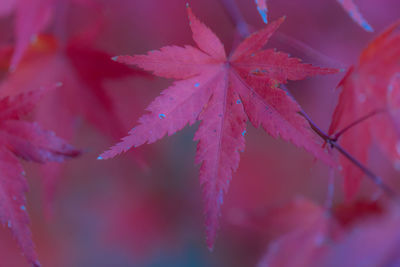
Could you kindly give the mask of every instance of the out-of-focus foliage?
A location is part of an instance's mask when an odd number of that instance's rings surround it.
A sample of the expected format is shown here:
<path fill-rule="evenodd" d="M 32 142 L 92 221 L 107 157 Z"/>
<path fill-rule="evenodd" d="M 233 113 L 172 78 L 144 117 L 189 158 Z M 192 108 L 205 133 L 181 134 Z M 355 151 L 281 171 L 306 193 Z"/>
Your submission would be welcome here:
<path fill-rule="evenodd" d="M 27 230 L 26 211 L 30 213 L 32 237 L 40 263 L 45 266 L 255 266 L 261 262 L 288 263 L 278 256 L 291 251 L 294 258 L 307 265 L 310 258 L 318 266 L 354 266 L 352 260 L 368 256 L 370 264 L 396 264 L 398 209 L 371 181 L 363 179 L 353 202 L 345 202 L 342 190 L 343 177 L 300 149 L 272 138 L 248 124 L 246 131 L 246 148 L 221 210 L 220 228 L 213 252 L 208 252 L 205 237 L 202 190 L 198 185 L 198 169 L 194 165 L 196 147 L 192 141 L 195 125 L 167 138 L 107 161 L 96 161 L 97 156 L 125 135 L 151 101 L 170 84 L 171 80 L 151 79 L 144 72 L 110 60 L 115 55 L 140 54 L 169 45 L 194 44 L 187 23 L 186 0 L 155 0 L 141 1 L 119 0 L 2 0 L 0 4 L 0 93 L 2 100 L 62 82 L 63 86 L 45 92 L 41 100 L 32 97 L 35 110 L 22 116 L 17 122 L 32 128 L 21 138 L 17 133 L 2 139 L 11 161 L 20 170 L 13 179 L 5 175 L 13 168 L 7 168 L 0 174 L 1 188 L 26 178 L 30 189 L 25 204 L 22 193 L 28 188 L 24 183 L 19 189 L 21 198 L 14 204 L 12 197 L 1 203 L 0 219 L 5 226 L 0 231 L 0 267 L 29 267 L 36 259 L 30 244 L 22 242 L 10 231 L 4 211 L 8 204 L 23 217 L 20 221 Z M 400 11 L 398 0 L 372 1 L 354 1 L 377 34 L 367 32 L 357 25 L 336 1 L 303 0 L 299 1 L 270 1 L 268 5 L 268 23 L 285 15 L 287 19 L 267 44 L 266 49 L 276 49 L 314 65 L 346 69 L 353 64 L 352 78 L 362 68 L 357 59 L 367 45 L 398 18 Z M 299 104 L 322 129 L 328 129 L 340 90 L 335 90 L 344 73 L 286 84 Z M 241 41 L 226 7 L 219 1 L 190 1 L 197 15 L 216 33 L 227 52 L 235 50 Z M 398 110 L 398 74 L 384 61 L 377 66 L 381 52 L 362 58 L 375 76 L 382 72 L 390 76 L 381 84 L 379 78 L 370 82 L 389 89 L 379 99 L 385 99 L 395 129 Z M 396 191 L 400 192 L 396 161 L 389 162 L 378 147 L 369 146 L 369 160 L 363 162 Z M 65 156 L 58 147 L 49 149 L 47 145 L 58 139 L 59 135 L 84 153 L 80 156 L 65 163 L 37 164 L 17 160 L 14 156 L 38 162 Z M 235 0 L 250 31 L 256 31 L 266 26 L 253 0 Z M 31 137 L 37 133 L 45 145 L 33 150 Z M 265 1 L 257 1 L 258 7 L 266 13 Z M 337 190 L 331 197 L 332 178 Z M 22 167 L 26 170 L 27 177 L 21 177 Z M 355 247 L 360 248 L 353 254 L 348 254 Z M 348 131 L 356 131 L 361 124 Z M 353 12 L 354 20 L 360 15 Z M 9 196 L 3 192 L 0 198 Z M 302 244 L 301 251 L 296 244 Z"/>

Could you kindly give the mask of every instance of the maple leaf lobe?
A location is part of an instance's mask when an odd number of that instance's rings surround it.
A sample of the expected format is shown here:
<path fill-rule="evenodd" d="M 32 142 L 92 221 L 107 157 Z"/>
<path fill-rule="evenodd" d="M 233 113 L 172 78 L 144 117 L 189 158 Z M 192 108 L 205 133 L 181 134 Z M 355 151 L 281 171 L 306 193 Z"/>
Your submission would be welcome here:
<path fill-rule="evenodd" d="M 189 24 L 192 30 L 192 35 L 193 39 L 196 43 L 200 49 L 212 57 L 218 60 L 225 61 L 226 55 L 224 47 L 219 38 L 204 24 L 194 15 L 191 8 L 187 5 L 187 9 L 190 23 Z"/>

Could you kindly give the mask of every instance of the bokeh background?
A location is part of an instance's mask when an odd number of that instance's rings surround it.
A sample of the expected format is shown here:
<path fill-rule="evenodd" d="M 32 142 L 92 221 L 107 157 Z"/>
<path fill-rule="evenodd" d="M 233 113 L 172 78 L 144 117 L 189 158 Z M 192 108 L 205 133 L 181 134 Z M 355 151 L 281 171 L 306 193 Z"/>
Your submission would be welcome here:
<path fill-rule="evenodd" d="M 254 216 L 264 216 L 269 210 L 299 197 L 305 197 L 323 205 L 327 195 L 330 170 L 305 152 L 279 140 L 275 140 L 262 131 L 249 125 L 246 137 L 247 147 L 241 158 L 239 170 L 234 176 L 222 210 L 221 227 L 214 250 L 211 254 L 206 247 L 201 194 L 198 178 L 198 166 L 194 165 L 196 143 L 192 141 L 198 123 L 154 144 L 144 146 L 111 160 L 97 161 L 97 156 L 124 135 L 115 138 L 93 126 L 82 117 L 76 116 L 76 133 L 71 143 L 85 152 L 82 156 L 65 163 L 50 212 L 44 197 L 40 167 L 31 163 L 25 163 L 30 189 L 27 208 L 31 217 L 33 237 L 42 266 L 76 267 L 183 266 L 256 266 L 273 235 L 262 225 L 255 226 L 250 222 Z M 307 62 L 328 67 L 346 68 L 356 62 L 360 53 L 370 40 L 400 16 L 399 0 L 372 0 L 356 1 L 365 17 L 375 29 L 375 33 L 368 33 L 352 21 L 335 0 L 306 0 L 296 1 L 268 0 L 270 21 L 286 14 L 287 18 L 277 34 L 268 45 L 302 58 Z M 96 7 L 81 5 L 76 1 L 70 4 L 67 12 L 67 37 L 100 18 L 100 30 L 93 42 L 93 47 L 113 55 L 138 54 L 167 45 L 193 45 L 186 12 L 186 0 L 149 0 L 143 1 L 121 0 L 94 0 Z M 137 74 L 105 81 L 104 86 L 114 102 L 115 110 L 123 124 L 126 133 L 133 126 L 151 100 L 170 84 L 170 80 Z M 317 77 L 287 85 L 297 100 L 322 129 L 327 130 L 338 94 L 336 87 L 344 73 L 325 77 Z M 229 52 L 237 39 L 237 33 L 224 8 L 218 0 L 189 1 L 194 13 L 220 37 Z M 0 228 L 0 267 L 29 267 L 7 228 Z M 398 174 L 374 148 L 369 166 L 395 188 L 400 189 Z M 255 30 L 264 26 L 252 0 L 235 0 L 248 24 Z M 0 44 L 7 45 L 15 43 L 13 31 L 15 15 L 11 13 L 0 17 Z M 366 179 L 357 198 L 371 198 L 378 189 Z M 342 178 L 335 173 L 335 203 L 343 203 Z M 52 35 L 56 31 L 55 23 L 60 14 L 56 14 L 43 32 Z M 0 82 L 6 84 L 10 74 L 3 67 Z"/>

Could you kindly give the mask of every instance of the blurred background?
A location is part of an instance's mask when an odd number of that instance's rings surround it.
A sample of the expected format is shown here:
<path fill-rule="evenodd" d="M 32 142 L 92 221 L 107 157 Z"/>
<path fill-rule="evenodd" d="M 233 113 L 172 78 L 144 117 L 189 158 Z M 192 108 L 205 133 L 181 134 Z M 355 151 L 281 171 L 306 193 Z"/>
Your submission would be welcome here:
<path fill-rule="evenodd" d="M 185 0 L 151 0 L 143 1 L 121 0 L 72 0 L 67 4 L 59 4 L 41 32 L 46 38 L 38 36 L 14 72 L 8 73 L 9 64 L 2 64 L 1 87 L 4 92 L 25 90 L 49 82 L 47 75 L 64 82 L 68 97 L 60 99 L 74 104 L 66 105 L 75 111 L 67 120 L 74 129 L 65 127 L 62 106 L 54 104 L 57 92 L 47 97 L 39 105 L 34 118 L 85 152 L 82 156 L 55 167 L 44 169 L 32 163 L 24 163 L 30 187 L 27 207 L 31 218 L 33 237 L 43 267 L 170 266 L 256 266 L 273 235 L 267 230 L 267 224 L 256 227 L 251 223 L 253 217 L 266 215 L 269 210 L 302 196 L 323 205 L 327 195 L 330 170 L 302 150 L 269 136 L 264 132 L 249 125 L 246 137 L 246 150 L 241 155 L 239 170 L 234 176 L 222 210 L 221 225 L 214 251 L 210 253 L 206 247 L 201 194 L 198 178 L 198 167 L 194 163 L 196 143 L 192 141 L 198 123 L 154 144 L 144 146 L 107 161 L 96 160 L 97 156 L 125 135 L 133 126 L 151 100 L 170 84 L 171 80 L 156 78 L 129 68 L 124 75 L 110 75 L 115 66 L 108 66 L 94 75 L 101 78 L 99 84 L 82 83 L 84 75 L 72 81 L 69 75 L 102 66 L 95 60 L 86 66 L 86 50 L 99 51 L 108 57 L 126 54 L 139 54 L 168 45 L 194 45 L 187 19 Z M 374 33 L 366 32 L 354 22 L 335 0 L 313 0 L 287 1 L 269 0 L 269 17 L 271 21 L 285 15 L 287 19 L 268 45 L 301 58 L 306 62 L 326 67 L 346 68 L 355 63 L 362 49 L 382 30 L 397 19 L 400 12 L 399 0 L 372 0 L 356 1 L 363 15 L 375 29 Z M 313 78 L 287 85 L 297 100 L 322 129 L 328 129 L 338 93 L 335 89 L 344 72 L 336 75 Z M 194 13 L 219 36 L 228 52 L 236 42 L 238 35 L 223 5 L 218 0 L 189 1 Z M 0 267 L 29 267 L 7 228 L 0 228 Z M 400 187 L 396 172 L 378 152 L 374 152 L 369 166 L 396 188 Z M 0 20 L 0 43 L 6 47 L 15 43 L 15 12 L 4 11 Z M 235 0 L 253 31 L 264 26 L 253 0 Z M 66 63 L 59 50 L 72 44 L 83 50 L 74 54 L 81 62 L 74 64 Z M 94 104 L 99 92 L 86 89 L 101 86 L 112 106 L 101 110 L 105 106 Z M 357 198 L 370 197 L 377 188 L 366 179 Z M 335 203 L 343 202 L 342 177 L 335 175 Z M 56 183 L 49 182 L 44 178 L 52 174 L 58 177 Z M 50 197 L 43 197 L 51 183 Z M 10 62 L 5 53 L 0 62 Z M 113 131 L 117 119 L 120 131 Z M 39 75 L 38 67 L 47 73 Z M 87 73 L 87 80 L 95 79 Z M 79 106 L 79 99 L 86 100 Z M 56 69 L 58 73 L 46 72 Z"/>

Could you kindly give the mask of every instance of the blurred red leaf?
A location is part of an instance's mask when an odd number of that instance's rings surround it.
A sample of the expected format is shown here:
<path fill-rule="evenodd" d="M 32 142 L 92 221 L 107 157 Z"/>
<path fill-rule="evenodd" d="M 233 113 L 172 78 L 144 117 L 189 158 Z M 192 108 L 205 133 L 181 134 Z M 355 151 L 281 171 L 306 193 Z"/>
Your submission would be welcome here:
<path fill-rule="evenodd" d="M 38 33 L 46 27 L 50 20 L 52 15 L 53 9 L 53 2 L 56 0 L 17 0 L 15 5 L 16 9 L 15 36 L 16 41 L 14 53 L 11 62 L 10 69 L 14 71 L 28 48 L 30 43 L 34 41 Z"/>
<path fill-rule="evenodd" d="M 391 105 L 388 101 L 387 95 L 391 88 L 390 84 L 392 80 L 400 71 L 400 66 L 398 63 L 400 59 L 400 34 L 395 32 L 396 28 L 400 25 L 400 22 L 397 22 L 371 42 L 361 55 L 358 63 L 350 68 L 348 72 L 339 85 L 342 89 L 329 131 L 330 134 L 334 134 L 363 117 L 374 112 L 385 110 L 347 130 L 340 138 L 340 144 L 363 164 L 367 164 L 368 154 L 368 150 L 374 141 L 388 157 L 395 166 L 399 165 L 400 159 L 400 140 L 396 127 L 396 123 L 392 118 L 387 110 Z M 345 158 L 341 156 L 340 161 L 343 168 L 343 174 L 345 178 L 345 192 L 348 197 L 352 197 L 356 192 L 363 174 L 357 167 Z"/>
<path fill-rule="evenodd" d="M 361 266 L 365 267 L 384 266 L 399 266 L 400 260 L 399 254 L 400 232 L 399 230 L 400 216 L 398 207 L 392 207 L 390 211 L 385 213 L 380 216 L 376 216 L 369 219 L 361 221 L 347 232 L 341 239 L 327 244 L 327 248 L 320 260 L 314 262 L 313 266 L 333 267 L 340 266 L 346 267 Z"/>
<path fill-rule="evenodd" d="M 25 192 L 29 189 L 24 176 L 24 171 L 17 158 L 42 163 L 53 161 L 60 162 L 66 159 L 78 156 L 81 153 L 63 140 L 59 138 L 52 132 L 43 130 L 38 124 L 20 120 L 20 117 L 30 112 L 40 97 L 44 89 L 36 91 L 17 95 L 13 97 L 8 97 L 0 99 L 0 134 L 1 138 L 0 147 L 0 166 L 1 172 L 0 195 L 1 203 L 0 220 L 3 225 L 7 225 L 11 230 L 21 249 L 29 262 L 35 266 L 39 266 L 33 243 L 29 226 L 29 220 L 26 208 Z"/>
<path fill-rule="evenodd" d="M 50 24 L 54 16 L 60 16 L 60 14 L 54 14 L 59 6 L 63 9 L 67 9 L 62 5 L 67 5 L 71 2 L 75 2 L 79 4 L 88 6 L 92 5 L 93 0 L 6 0 L 1 2 L 0 7 L 0 15 L 7 15 L 13 11 L 16 13 L 14 34 L 15 36 L 15 48 L 10 65 L 10 70 L 15 70 L 29 48 L 30 44 L 34 42 L 39 34 Z"/>
<path fill-rule="evenodd" d="M 33 90 L 43 84 L 62 82 L 62 87 L 47 94 L 36 111 L 35 119 L 47 127 L 52 129 L 68 141 L 72 141 L 77 131 L 77 118 L 82 117 L 97 128 L 103 133 L 114 139 L 120 138 L 126 130 L 121 119 L 116 113 L 114 104 L 103 85 L 105 80 L 121 78 L 140 73 L 125 66 L 112 61 L 107 53 L 94 49 L 90 45 L 80 42 L 69 42 L 64 49 L 52 35 L 39 35 L 28 51 L 24 59 L 16 70 L 8 75 L 1 85 L 3 95 L 11 95 L 29 90 Z M 47 164 L 44 167 L 44 182 L 47 204 L 51 206 L 55 188 L 60 175 L 61 165 Z M 7 59 L 7 52 L 3 56 Z"/>

